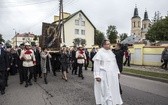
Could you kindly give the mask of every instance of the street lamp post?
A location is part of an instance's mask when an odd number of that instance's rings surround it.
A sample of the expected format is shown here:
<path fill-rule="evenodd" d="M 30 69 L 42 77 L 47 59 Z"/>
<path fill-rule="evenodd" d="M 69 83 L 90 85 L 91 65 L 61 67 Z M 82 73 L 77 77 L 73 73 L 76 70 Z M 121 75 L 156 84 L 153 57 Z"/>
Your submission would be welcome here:
<path fill-rule="evenodd" d="M 17 45 L 17 35 L 16 34 L 17 34 L 15 29 L 13 29 L 15 33 L 16 40 L 16 47 Z"/>

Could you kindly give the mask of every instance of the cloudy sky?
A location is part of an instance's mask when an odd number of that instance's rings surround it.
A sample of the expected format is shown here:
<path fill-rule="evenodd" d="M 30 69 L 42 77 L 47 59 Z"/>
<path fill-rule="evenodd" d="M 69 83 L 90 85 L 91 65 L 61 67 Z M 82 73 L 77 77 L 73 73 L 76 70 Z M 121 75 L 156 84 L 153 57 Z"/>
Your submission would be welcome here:
<path fill-rule="evenodd" d="M 143 18 L 145 8 L 148 12 L 149 17 L 151 20 L 154 16 L 155 11 L 160 11 L 160 12 L 162 16 L 166 16 L 167 15 L 168 7 L 168 0 L 63 0 L 64 4 L 64 11 L 66 12 L 73 13 L 79 10 L 82 10 L 95 26 L 98 30 L 100 30 L 106 34 L 106 30 L 109 25 L 114 25 L 117 27 L 117 31 L 120 33 L 126 33 L 130 34 L 130 30 L 131 26 L 130 20 L 133 15 L 133 10 L 134 12 L 135 5 L 137 5 L 140 17 Z M 59 0 L 0 0 L 0 32 L 5 40 L 9 40 L 14 36 L 15 32 L 15 31 L 21 33 L 27 32 L 31 32 L 35 34 L 40 35 L 42 26 L 41 27 L 42 22 L 46 22 L 50 23 L 54 21 L 53 20 L 54 15 L 58 15 L 59 5 Z"/>

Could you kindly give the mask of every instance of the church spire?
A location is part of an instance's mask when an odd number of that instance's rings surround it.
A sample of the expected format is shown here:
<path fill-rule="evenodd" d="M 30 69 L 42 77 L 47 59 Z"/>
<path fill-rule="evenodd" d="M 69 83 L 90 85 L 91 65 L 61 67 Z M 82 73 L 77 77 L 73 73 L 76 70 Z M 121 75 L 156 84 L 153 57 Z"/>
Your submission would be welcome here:
<path fill-rule="evenodd" d="M 146 9 L 144 15 L 144 20 L 148 20 L 148 14 Z"/>
<path fill-rule="evenodd" d="M 135 7 L 134 12 L 134 14 L 132 18 L 140 18 L 138 13 L 138 9 L 136 5 Z"/>

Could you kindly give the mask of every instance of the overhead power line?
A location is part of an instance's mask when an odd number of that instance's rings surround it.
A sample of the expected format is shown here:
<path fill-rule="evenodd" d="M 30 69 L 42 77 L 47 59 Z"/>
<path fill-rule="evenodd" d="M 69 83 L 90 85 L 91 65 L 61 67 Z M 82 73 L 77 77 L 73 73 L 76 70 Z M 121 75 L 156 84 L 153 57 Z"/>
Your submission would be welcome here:
<path fill-rule="evenodd" d="M 37 22 L 33 25 L 26 29 L 32 30 L 31 29 L 36 26 L 43 21 L 49 18 L 51 18 L 49 17 L 55 14 L 53 13 L 57 13 L 59 10 L 59 6 L 56 10 L 52 9 L 54 10 L 52 11 L 48 14 L 47 14 L 45 18 L 41 19 L 38 20 L 41 20 Z M 73 3 L 71 2 L 76 0 L 70 0 L 72 1 L 68 0 L 70 1 L 64 2 L 64 7 L 68 6 L 69 5 Z"/>
<path fill-rule="evenodd" d="M 4 6 L 0 7 L 1 8 L 6 8 L 17 7 L 24 6 L 35 5 L 42 4 L 50 2 L 55 2 L 59 0 L 49 0 L 47 1 L 43 1 L 39 2 L 29 3 L 17 5 L 10 5 L 12 6 L 8 5 L 3 7 Z"/>

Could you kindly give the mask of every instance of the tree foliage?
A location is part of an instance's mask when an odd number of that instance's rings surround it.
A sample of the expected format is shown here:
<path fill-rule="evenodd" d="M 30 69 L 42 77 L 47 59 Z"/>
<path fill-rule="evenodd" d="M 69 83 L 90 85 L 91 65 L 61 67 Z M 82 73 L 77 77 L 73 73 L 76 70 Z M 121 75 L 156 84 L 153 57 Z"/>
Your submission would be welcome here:
<path fill-rule="evenodd" d="M 119 36 L 121 41 L 122 41 L 128 37 L 127 33 L 121 33 L 123 34 L 119 34 L 121 35 Z"/>
<path fill-rule="evenodd" d="M 2 36 L 4 35 L 0 34 L 0 42 L 5 42 L 5 41 Z"/>
<path fill-rule="evenodd" d="M 38 40 L 38 36 L 36 35 L 35 34 L 33 40 L 36 41 Z"/>
<path fill-rule="evenodd" d="M 104 38 L 105 38 L 103 33 L 101 31 L 97 30 L 96 29 L 95 38 L 95 42 L 94 40 L 95 43 L 93 44 L 101 46 L 101 44 Z"/>
<path fill-rule="evenodd" d="M 86 45 L 86 40 L 81 38 L 75 38 L 73 42 L 75 47 L 76 46 L 82 45 L 82 46 Z"/>
<path fill-rule="evenodd" d="M 150 42 L 161 41 L 168 41 L 168 17 L 167 17 L 164 19 L 158 20 L 157 22 L 152 25 L 148 32 L 146 36 L 146 40 L 147 38 Z"/>
<path fill-rule="evenodd" d="M 107 36 L 110 41 L 110 43 L 116 43 L 117 35 L 118 33 L 116 29 L 116 26 L 111 25 L 109 26 L 108 27 L 107 32 Z"/>

